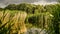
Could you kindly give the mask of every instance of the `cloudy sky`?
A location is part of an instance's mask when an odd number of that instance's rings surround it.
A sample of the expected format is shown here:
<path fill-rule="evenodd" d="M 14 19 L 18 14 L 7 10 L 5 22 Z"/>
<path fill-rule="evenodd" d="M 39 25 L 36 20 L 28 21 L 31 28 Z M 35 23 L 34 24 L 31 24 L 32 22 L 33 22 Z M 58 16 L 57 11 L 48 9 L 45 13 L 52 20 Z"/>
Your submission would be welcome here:
<path fill-rule="evenodd" d="M 43 4 L 50 3 L 54 3 L 58 0 L 0 0 L 0 7 L 2 7 L 8 4 L 12 4 L 13 3 L 17 4 L 18 3 L 24 3 L 22 2 L 26 3 L 24 2 L 28 3 L 39 4 Z"/>

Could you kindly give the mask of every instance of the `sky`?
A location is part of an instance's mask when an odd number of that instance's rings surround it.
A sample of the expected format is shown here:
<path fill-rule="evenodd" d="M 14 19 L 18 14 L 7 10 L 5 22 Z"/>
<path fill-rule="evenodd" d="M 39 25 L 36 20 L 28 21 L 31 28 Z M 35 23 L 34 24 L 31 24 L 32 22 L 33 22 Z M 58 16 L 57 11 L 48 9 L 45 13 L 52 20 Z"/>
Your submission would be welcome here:
<path fill-rule="evenodd" d="M 42 5 L 48 4 L 57 3 L 57 0 L 0 0 L 0 7 L 4 7 L 9 4 L 13 4 L 16 3 L 14 4 L 22 3 L 26 3 L 37 4 L 35 5 L 39 4 L 43 4 Z"/>

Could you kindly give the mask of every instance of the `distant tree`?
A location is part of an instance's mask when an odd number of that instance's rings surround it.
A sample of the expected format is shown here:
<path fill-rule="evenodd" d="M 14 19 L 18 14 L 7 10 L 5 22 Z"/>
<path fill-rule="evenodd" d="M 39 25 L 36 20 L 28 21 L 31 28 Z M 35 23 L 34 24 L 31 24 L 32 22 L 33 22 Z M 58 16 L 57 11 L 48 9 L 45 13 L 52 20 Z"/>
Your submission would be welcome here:
<path fill-rule="evenodd" d="M 60 3 L 60 0 L 57 1 Z"/>
<path fill-rule="evenodd" d="M 16 10 L 16 5 L 14 4 L 10 4 L 6 7 L 5 8 L 5 9 L 14 10 Z"/>
<path fill-rule="evenodd" d="M 17 6 L 17 10 L 25 10 L 26 4 L 24 3 L 19 4 Z"/>
<path fill-rule="evenodd" d="M 2 9 L 4 8 L 0 8 L 0 11 L 4 10 Z"/>

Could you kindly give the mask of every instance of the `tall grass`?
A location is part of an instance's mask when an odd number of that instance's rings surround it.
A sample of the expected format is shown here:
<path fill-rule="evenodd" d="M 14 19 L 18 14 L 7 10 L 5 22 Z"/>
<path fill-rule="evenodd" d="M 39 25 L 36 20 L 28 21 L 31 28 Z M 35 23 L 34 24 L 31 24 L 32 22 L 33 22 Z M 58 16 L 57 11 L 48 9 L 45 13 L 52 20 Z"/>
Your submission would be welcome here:
<path fill-rule="evenodd" d="M 26 32 L 25 22 L 24 24 L 24 22 L 27 15 L 25 12 L 17 11 L 16 10 L 14 14 L 14 11 L 12 14 L 11 11 L 7 10 L 9 11 L 7 11 L 3 12 L 5 11 L 0 11 L 0 34 L 19 34 L 25 32 Z"/>

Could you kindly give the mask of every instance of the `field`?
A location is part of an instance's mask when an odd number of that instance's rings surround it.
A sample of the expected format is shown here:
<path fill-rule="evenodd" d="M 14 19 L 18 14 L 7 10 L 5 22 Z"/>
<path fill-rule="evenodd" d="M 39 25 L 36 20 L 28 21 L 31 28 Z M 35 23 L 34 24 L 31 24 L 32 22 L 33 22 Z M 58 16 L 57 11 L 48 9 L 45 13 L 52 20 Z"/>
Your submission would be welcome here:
<path fill-rule="evenodd" d="M 29 30 L 32 28 L 32 30 L 36 31 L 35 30 L 36 30 L 35 28 L 37 28 L 37 30 L 38 31 L 39 30 L 40 31 L 40 28 L 42 31 L 42 33 L 41 32 L 38 33 L 40 33 L 42 34 L 43 33 L 43 30 L 46 30 L 45 33 L 52 34 L 59 34 L 60 32 L 60 4 L 48 5 L 45 6 L 39 5 L 27 4 L 23 3 L 18 5 L 12 4 L 11 4 L 4 8 L 0 8 L 0 34 L 24 34 Z M 29 33 L 30 34 L 32 34 L 31 30 Z M 36 33 L 34 34 L 38 34 L 37 32 Z M 58 32 L 58 30 L 59 30 L 59 31 Z"/>

